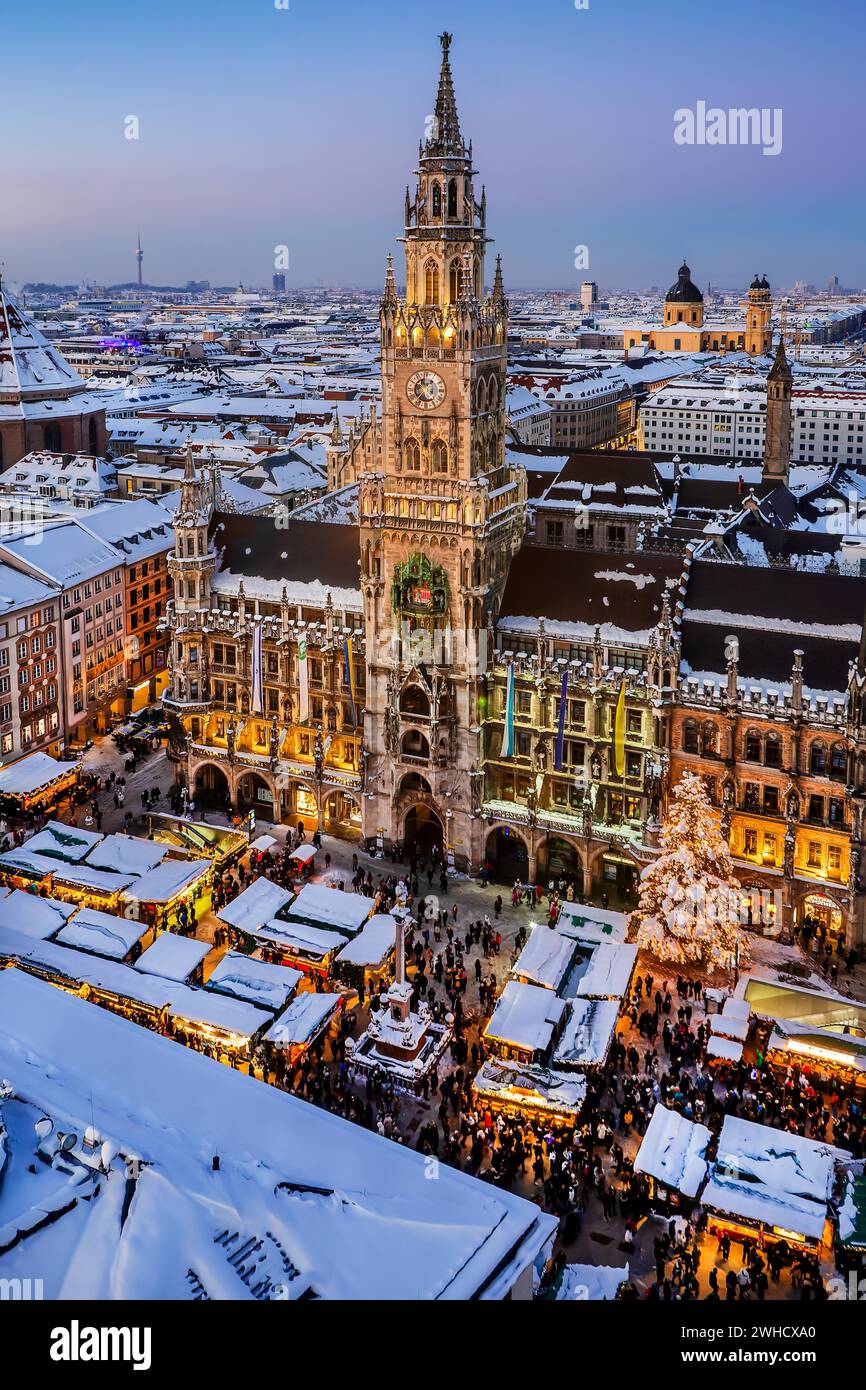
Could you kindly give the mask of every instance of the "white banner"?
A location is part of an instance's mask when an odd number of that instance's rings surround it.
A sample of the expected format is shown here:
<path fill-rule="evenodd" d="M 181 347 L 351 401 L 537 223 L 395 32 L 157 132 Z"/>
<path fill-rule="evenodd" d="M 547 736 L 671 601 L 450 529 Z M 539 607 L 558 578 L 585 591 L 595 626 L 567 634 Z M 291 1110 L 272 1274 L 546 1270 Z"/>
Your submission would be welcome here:
<path fill-rule="evenodd" d="M 309 720 L 309 677 L 306 636 L 300 636 L 298 646 L 299 692 L 299 722 L 304 723 Z"/>

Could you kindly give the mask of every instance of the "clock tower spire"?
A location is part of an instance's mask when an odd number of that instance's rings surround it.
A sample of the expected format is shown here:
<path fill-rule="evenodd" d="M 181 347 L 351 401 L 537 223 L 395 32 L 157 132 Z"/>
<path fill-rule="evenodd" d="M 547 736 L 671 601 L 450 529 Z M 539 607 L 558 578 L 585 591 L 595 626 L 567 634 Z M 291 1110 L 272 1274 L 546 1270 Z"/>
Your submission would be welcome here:
<path fill-rule="evenodd" d="M 441 66 L 434 113 L 428 120 L 415 177 L 415 193 L 407 195 L 404 236 L 406 288 L 402 298 L 390 271 L 380 306 L 382 415 L 376 454 L 359 474 L 362 567 L 368 663 L 365 740 L 369 755 L 364 831 L 425 848 L 437 843 L 457 858 L 477 863 L 482 853 L 482 825 L 473 808 L 480 755 L 479 708 L 487 662 L 487 630 L 496 614 L 512 557 L 522 541 L 525 523 L 525 474 L 505 460 L 505 401 L 508 307 L 499 263 L 492 296 L 485 297 L 486 197 L 476 200 L 471 148 L 462 137 L 450 66 L 451 34 L 443 34 Z"/>

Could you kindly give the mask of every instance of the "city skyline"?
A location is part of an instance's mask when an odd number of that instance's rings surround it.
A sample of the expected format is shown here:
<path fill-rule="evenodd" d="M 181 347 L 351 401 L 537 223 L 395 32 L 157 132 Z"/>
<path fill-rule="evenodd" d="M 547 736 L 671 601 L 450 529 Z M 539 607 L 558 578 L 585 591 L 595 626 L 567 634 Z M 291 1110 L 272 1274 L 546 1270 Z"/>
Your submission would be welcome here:
<path fill-rule="evenodd" d="M 438 24 L 454 28 L 454 73 L 483 173 L 509 285 L 567 290 L 589 276 L 608 286 L 667 285 L 684 254 L 701 284 L 743 285 L 758 268 L 779 286 L 802 278 L 822 286 L 832 273 L 853 287 L 866 280 L 862 251 L 855 239 L 865 161 L 853 118 L 857 80 L 855 51 L 830 43 L 815 53 L 813 8 L 803 3 L 726 7 L 725 24 L 676 0 L 660 11 L 634 3 L 546 4 L 541 15 L 514 4 L 445 5 L 437 15 L 405 13 L 387 0 L 370 13 L 340 2 L 322 11 L 294 0 L 290 9 L 215 1 L 208 25 L 156 3 L 145 15 L 112 13 L 97 52 L 104 68 L 92 90 L 81 89 L 82 45 L 110 13 L 101 0 L 91 0 L 88 27 L 58 4 L 49 6 L 56 40 L 42 62 L 41 27 L 29 13 L 11 18 L 11 43 L 19 58 L 8 81 L 17 134 L 8 156 L 10 197 L 0 220 L 0 258 L 11 281 L 122 283 L 136 279 L 134 237 L 140 223 L 150 283 L 270 283 L 276 246 L 288 246 L 287 286 L 378 286 L 400 228 L 399 188 L 432 106 L 436 75 L 427 55 Z M 784 140 L 775 159 L 756 147 L 675 144 L 675 113 L 704 103 L 711 108 L 767 108 L 784 114 Z M 851 0 L 831 0 L 821 15 L 830 36 L 854 15 Z M 361 94 L 381 89 L 390 83 L 390 111 Z M 589 248 L 589 266 L 574 267 L 576 245 Z M 810 53 L 808 94 L 804 95 L 802 55 Z M 38 88 L 31 77 L 36 58 L 42 63 Z M 76 122 L 64 119 L 74 101 Z"/>

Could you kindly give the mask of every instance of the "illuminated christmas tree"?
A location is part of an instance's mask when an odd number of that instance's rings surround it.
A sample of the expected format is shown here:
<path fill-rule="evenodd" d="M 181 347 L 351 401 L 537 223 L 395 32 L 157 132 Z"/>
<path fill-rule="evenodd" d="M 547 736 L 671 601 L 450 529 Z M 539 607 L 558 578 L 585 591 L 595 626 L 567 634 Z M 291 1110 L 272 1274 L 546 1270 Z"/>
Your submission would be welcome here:
<path fill-rule="evenodd" d="M 749 950 L 739 924 L 742 891 L 733 873 L 729 849 L 722 835 L 702 778 L 686 772 L 674 790 L 669 813 L 661 833 L 661 854 L 641 875 L 639 904 L 630 921 L 631 938 L 658 961 L 683 966 L 698 965 L 706 975 L 728 969 L 734 961 L 742 962 Z"/>

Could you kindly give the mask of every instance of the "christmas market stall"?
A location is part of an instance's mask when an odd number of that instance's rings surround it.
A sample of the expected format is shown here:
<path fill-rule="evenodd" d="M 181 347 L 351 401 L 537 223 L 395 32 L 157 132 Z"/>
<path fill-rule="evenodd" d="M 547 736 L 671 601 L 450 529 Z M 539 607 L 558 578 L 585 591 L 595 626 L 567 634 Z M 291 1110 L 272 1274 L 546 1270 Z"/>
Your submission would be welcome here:
<path fill-rule="evenodd" d="M 356 936 L 339 950 L 334 960 L 333 973 L 335 978 L 349 986 L 358 989 L 360 999 L 380 991 L 387 980 L 395 948 L 395 917 L 389 913 L 378 913 L 369 918 Z"/>
<path fill-rule="evenodd" d="M 218 869 L 226 868 L 250 848 L 248 835 L 241 829 L 235 829 L 205 822 L 196 822 L 166 813 L 151 812 L 148 818 L 148 828 L 155 841 L 195 858 L 211 860 Z"/>
<path fill-rule="evenodd" d="M 289 856 L 289 866 L 292 872 L 297 873 L 300 878 L 309 878 L 314 871 L 317 851 L 316 846 L 309 842 L 304 842 L 296 847 Z"/>
<path fill-rule="evenodd" d="M 115 915 L 87 908 L 79 910 L 55 936 L 57 943 L 127 964 L 132 964 L 142 952 L 142 943 L 150 929 L 140 923 Z"/>
<path fill-rule="evenodd" d="M 303 977 L 301 971 L 259 960 L 240 952 L 230 951 L 221 958 L 206 982 L 207 989 L 249 1002 L 276 1015 L 289 1003 Z"/>
<path fill-rule="evenodd" d="M 220 907 L 216 914 L 219 920 L 229 927 L 232 940 L 236 944 L 243 944 L 253 949 L 255 932 L 275 917 L 292 899 L 293 893 L 263 876 L 258 876 L 241 892 L 234 899 Z"/>
<path fill-rule="evenodd" d="M 553 1043 L 561 1030 L 569 1006 L 551 990 L 534 985 L 509 980 L 497 1001 L 494 1012 L 484 1031 L 485 1042 L 494 1053 L 504 1060 L 516 1060 L 524 1063 L 547 1062 Z"/>
<path fill-rule="evenodd" d="M 57 870 L 81 862 L 102 838 L 99 834 L 50 820 L 43 829 L 30 837 L 22 845 L 0 855 L 0 881 L 12 887 L 48 886 L 53 875 Z"/>
<path fill-rule="evenodd" d="M 827 1087 L 840 1083 L 864 1087 L 866 1079 L 866 1006 L 832 990 L 823 991 L 772 978 L 766 972 L 753 972 L 745 985 L 745 998 L 762 1025 L 760 1035 L 769 1065 L 783 1076 L 791 1065 L 798 1065 L 817 1086 Z"/>
<path fill-rule="evenodd" d="M 79 762 L 59 762 L 43 752 L 34 752 L 0 769 L 0 814 L 16 817 L 39 811 L 44 813 L 55 807 L 59 801 L 73 793 L 79 780 Z"/>
<path fill-rule="evenodd" d="M 289 1067 L 296 1067 L 306 1054 L 325 1034 L 335 1022 L 341 1007 L 341 998 L 338 994 L 316 992 L 308 990 L 297 994 L 264 1035 L 264 1041 L 285 1054 Z"/>
<path fill-rule="evenodd" d="M 554 1284 L 556 1301 L 613 1301 L 618 1298 L 621 1290 L 629 1281 L 629 1265 L 618 1267 L 591 1265 L 567 1264 Z"/>
<path fill-rule="evenodd" d="M 0 926 L 36 939 L 48 939 L 61 929 L 75 912 L 74 906 L 32 892 L 16 889 L 0 897 Z"/>
<path fill-rule="evenodd" d="M 556 926 L 560 933 L 569 935 L 578 941 L 594 944 L 602 942 L 617 944 L 625 942 L 627 933 L 627 916 L 622 913 L 590 905 L 567 901 L 561 903 Z"/>
<path fill-rule="evenodd" d="M 577 995 L 584 998 L 613 999 L 622 1002 L 629 998 L 637 957 L 637 947 L 633 945 L 600 943 L 593 951 L 587 969 L 577 984 Z"/>
<path fill-rule="evenodd" d="M 646 1174 L 650 1187 L 650 1200 L 654 1210 L 667 1214 L 689 1214 L 707 1175 L 707 1150 L 713 1137 L 706 1126 L 692 1122 L 678 1112 L 656 1104 L 634 1161 L 634 1172 Z"/>
<path fill-rule="evenodd" d="M 182 904 L 192 915 L 195 902 L 209 883 L 213 867 L 209 862 L 166 859 L 145 873 L 124 892 L 128 916 L 137 915 L 138 919 L 151 925 L 169 925 L 173 913 L 177 919 Z"/>
<path fill-rule="evenodd" d="M 568 1003 L 568 1015 L 559 1040 L 550 1059 L 552 1067 L 568 1070 L 592 1070 L 603 1067 L 607 1061 L 615 1035 L 619 1016 L 619 1002 L 615 1000 L 575 998 Z"/>
<path fill-rule="evenodd" d="M 347 939 L 354 937 L 375 910 L 375 900 L 364 895 L 323 884 L 306 884 L 289 905 L 279 911 L 279 917 L 293 924 L 300 922 L 340 933 Z"/>
<path fill-rule="evenodd" d="M 495 1114 L 501 1113 L 515 1118 L 530 1119 L 545 1125 L 573 1128 L 579 1124 L 585 1103 L 587 1084 L 585 1076 L 577 1073 L 558 1072 L 542 1066 L 505 1061 L 498 1058 L 488 1058 L 475 1076 L 472 1086 L 479 1104 Z"/>
<path fill-rule="evenodd" d="M 708 1230 L 715 1235 L 727 1234 L 736 1240 L 755 1239 L 760 1246 L 780 1241 L 816 1252 L 828 1249 L 832 1242 L 831 1207 L 837 1163 L 850 1156 L 826 1144 L 729 1115 L 725 1117 L 709 1177 L 701 1195 L 701 1202 L 709 1216 Z"/>
<path fill-rule="evenodd" d="M 729 996 L 725 1000 L 721 1011 L 709 1016 L 710 1035 L 707 1041 L 706 1054 L 709 1062 L 736 1063 L 742 1059 L 744 1047 L 749 1035 L 751 1025 L 749 1004 L 746 1000 Z"/>
<path fill-rule="evenodd" d="M 181 936 L 167 931 L 159 934 L 153 943 L 137 960 L 134 967 L 139 972 L 175 982 L 188 984 L 201 982 L 203 961 L 210 951 L 209 942 Z"/>
<path fill-rule="evenodd" d="M 93 867 L 88 862 L 56 866 L 51 875 L 51 892 L 58 897 L 77 906 L 91 907 L 98 911 L 111 912 L 122 907 L 123 893 L 139 882 L 138 876 L 130 873 L 125 874 Z"/>
<path fill-rule="evenodd" d="M 519 983 L 535 985 L 560 993 L 570 975 L 578 953 L 578 943 L 572 938 L 546 926 L 534 925 L 524 946 L 511 971 L 512 978 Z"/>
<path fill-rule="evenodd" d="M 333 960 L 336 954 L 346 943 L 346 938 L 338 932 L 325 930 L 299 922 L 288 923 L 280 918 L 276 918 L 250 933 L 256 942 L 256 954 L 266 961 L 294 967 L 305 973 L 325 978 L 330 975 Z"/>

